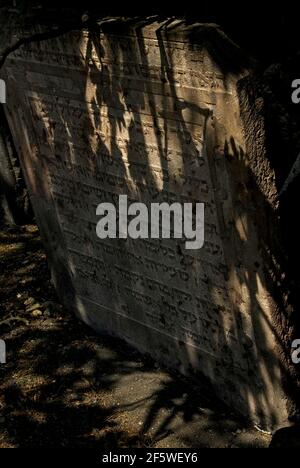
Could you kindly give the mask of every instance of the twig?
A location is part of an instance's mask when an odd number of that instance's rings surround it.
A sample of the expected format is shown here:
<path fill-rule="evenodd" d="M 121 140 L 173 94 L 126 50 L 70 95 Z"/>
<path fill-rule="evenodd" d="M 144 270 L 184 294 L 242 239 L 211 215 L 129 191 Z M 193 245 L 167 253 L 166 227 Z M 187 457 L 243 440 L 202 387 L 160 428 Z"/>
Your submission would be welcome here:
<path fill-rule="evenodd" d="M 25 319 L 21 317 L 17 316 L 15 317 L 11 317 L 7 319 L 0 321 L 0 326 L 5 325 L 3 324 L 8 324 L 13 321 L 19 321 L 25 323 L 27 325 L 29 324 L 28 320 Z"/>

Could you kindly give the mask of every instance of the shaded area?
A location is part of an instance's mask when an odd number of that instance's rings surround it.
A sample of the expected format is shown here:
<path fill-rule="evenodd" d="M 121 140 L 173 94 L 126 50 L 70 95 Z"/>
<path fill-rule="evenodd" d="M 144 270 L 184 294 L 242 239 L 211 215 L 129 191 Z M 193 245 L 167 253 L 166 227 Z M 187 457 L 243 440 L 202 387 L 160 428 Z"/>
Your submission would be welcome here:
<path fill-rule="evenodd" d="M 16 152 L 4 112 L 3 105 L 0 105 L 0 226 L 7 224 L 22 224 L 33 220 L 33 215 L 28 194 L 20 165 L 19 158 Z"/>
<path fill-rule="evenodd" d="M 260 289 L 265 288 L 264 267 L 258 263 L 256 250 L 251 250 L 257 241 L 252 218 L 254 210 L 263 215 L 267 201 L 264 193 L 255 181 L 255 174 L 247 169 L 247 155 L 241 145 L 227 131 L 225 141 L 217 136 L 226 130 L 219 129 L 214 106 L 199 104 L 190 88 L 185 89 L 186 95 L 180 97 L 172 48 L 172 34 L 182 33 L 184 29 L 181 21 L 168 20 L 156 29 L 158 51 L 155 80 L 149 79 L 154 67 L 149 61 L 148 46 L 140 33 L 144 25 L 153 20 L 110 25 L 107 30 L 119 33 L 119 37 L 106 37 L 105 49 L 98 29 L 84 32 L 87 39 L 86 52 L 80 49 L 82 38 L 80 33 L 72 38 L 71 46 L 76 66 L 82 67 L 85 74 L 81 76 L 79 93 L 87 109 L 74 106 L 52 105 L 59 96 L 54 86 L 47 97 L 42 90 L 34 104 L 34 114 L 39 120 L 40 141 L 43 145 L 43 153 L 27 163 L 34 166 L 30 179 L 35 197 L 45 197 L 48 163 L 54 179 L 63 166 L 65 179 L 58 180 L 62 193 L 55 195 L 57 213 L 47 214 L 47 200 L 40 206 L 39 223 L 51 252 L 56 250 L 56 256 L 51 263 L 57 274 L 57 287 L 74 309 L 78 303 L 74 289 L 64 287 L 72 282 L 71 266 L 74 255 L 67 251 L 67 240 L 63 239 L 59 222 L 59 213 L 67 214 L 69 224 L 75 228 L 72 234 L 80 246 L 97 254 L 94 260 L 80 260 L 76 273 L 80 282 L 81 296 L 91 296 L 95 302 L 102 302 L 105 296 L 112 308 L 118 309 L 117 296 L 124 283 L 104 276 L 103 259 L 109 264 L 109 256 L 105 257 L 103 246 L 95 245 L 91 238 L 95 223 L 89 220 L 88 229 L 78 238 L 80 219 L 76 218 L 76 209 L 82 209 L 85 215 L 92 208 L 92 195 L 101 193 L 105 174 L 116 163 L 118 172 L 110 184 L 117 193 L 127 193 L 142 200 L 146 192 L 150 200 L 161 201 L 172 184 L 182 188 L 186 178 L 190 176 L 192 163 L 199 164 L 199 145 L 208 158 L 209 176 L 212 180 L 216 209 L 226 261 L 222 279 L 222 285 L 231 279 L 231 288 L 224 288 L 228 294 L 234 289 L 232 297 L 226 299 L 231 308 L 232 324 L 225 324 L 224 309 L 216 300 L 216 286 L 207 275 L 203 278 L 209 301 L 213 306 L 213 319 L 201 316 L 198 309 L 194 315 L 180 316 L 180 320 L 202 321 L 205 327 L 215 320 L 217 333 L 202 338 L 208 350 L 219 349 L 218 362 L 212 364 L 211 381 L 218 381 L 220 393 L 226 392 L 226 400 L 236 404 L 238 399 L 244 414 L 250 412 L 252 399 L 266 409 L 258 417 L 267 424 L 276 424 L 275 408 L 270 407 L 266 392 L 277 376 L 277 363 L 264 340 L 267 334 L 280 338 L 269 316 L 265 316 L 263 308 L 258 299 Z M 232 74 L 238 73 L 244 64 L 239 64 L 240 51 L 213 26 L 198 25 L 188 30 L 191 51 L 194 40 L 198 41 L 199 56 L 208 50 L 218 69 L 225 91 L 229 87 Z M 161 342 L 157 351 L 171 361 L 175 354 L 177 367 L 183 362 L 192 374 L 202 376 L 198 369 L 210 369 L 206 364 L 206 353 L 196 352 L 192 359 L 185 341 L 177 341 L 176 354 Z M 155 136 L 155 147 L 158 165 L 164 171 L 160 185 L 157 181 L 151 162 L 146 128 L 143 122 L 146 108 Z M 129 270 L 135 266 L 126 243 L 120 242 L 118 246 L 121 264 Z M 173 171 L 170 143 L 176 141 L 181 167 L 179 174 Z M 198 200 L 210 192 L 204 179 L 191 191 Z M 195 135 L 187 123 L 185 115 L 202 123 L 203 134 Z M 135 89 L 131 89 L 132 63 L 139 68 L 140 78 Z M 16 135 L 26 120 L 25 111 L 21 109 L 14 125 Z M 239 314 L 244 300 L 238 292 L 243 288 L 248 296 L 248 314 Z M 161 329 L 169 327 L 164 315 L 170 306 L 166 301 L 161 304 Z M 233 194 L 233 212 L 226 218 L 223 214 L 223 207 L 229 198 Z M 129 311 L 142 321 L 144 317 L 140 305 L 137 301 Z M 90 184 L 80 184 L 79 177 L 89 179 L 95 176 L 97 184 L 93 192 Z M 233 57 L 234 63 L 220 59 L 221 45 L 226 45 L 226 57 Z M 214 82 L 202 75 L 203 87 L 209 88 Z M 125 141 L 119 138 L 121 131 L 128 128 L 130 133 Z M 178 261 L 186 267 L 184 256 L 179 245 Z M 259 203 L 253 205 L 251 189 L 258 194 Z M 244 333 L 246 321 L 253 329 L 253 335 Z M 89 315 L 90 308 L 80 304 L 84 314 Z M 59 47 L 59 41 L 50 42 L 53 48 Z M 129 286 L 134 288 L 135 280 L 130 277 Z M 222 109 L 226 109 L 225 97 L 221 101 Z M 208 100 L 212 98 L 214 91 L 210 88 Z M 124 63 L 129 64 L 129 71 L 124 71 Z M 23 48 L 29 53 L 35 46 Z M 34 178 L 33 173 L 40 173 L 40 178 Z M 36 91 L 35 84 L 31 82 L 32 91 Z M 108 111 L 106 115 L 101 112 L 102 108 Z M 126 33 L 130 37 L 123 43 Z M 257 355 L 255 346 L 261 348 Z M 242 367 L 239 361 L 242 352 Z M 35 126 L 31 121 L 28 128 Z M 70 174 L 78 179 L 68 178 Z M 147 338 L 152 339 L 149 331 Z"/>
<path fill-rule="evenodd" d="M 13 3 L 18 8 L 14 8 L 16 15 L 27 21 L 37 21 L 42 23 L 63 24 L 77 20 L 84 14 L 89 14 L 91 18 L 95 18 L 111 16 L 133 17 L 151 15 L 160 15 L 162 20 L 173 15 L 177 17 L 184 18 L 191 23 L 195 21 L 220 24 L 227 34 L 242 45 L 251 55 L 255 55 L 264 63 L 271 63 L 286 57 L 287 50 L 295 51 L 299 44 L 297 15 L 293 6 L 286 4 L 281 4 L 269 6 L 258 2 L 246 3 L 243 8 L 238 0 L 232 0 L 227 3 L 218 2 L 214 5 L 208 0 L 203 0 L 200 4 L 189 2 L 177 4 L 167 4 L 157 1 L 152 1 L 151 4 L 141 5 L 104 4 L 99 5 L 92 0 L 87 0 L 84 4 L 74 2 L 73 0 L 52 0 L 51 3 L 41 0 L 2 0 L 1 5 L 12 8 Z"/>
<path fill-rule="evenodd" d="M 0 281 L 1 287 L 0 324 L 0 337 L 6 340 L 8 353 L 6 365 L 0 367 L 0 447 L 88 447 L 95 448 L 142 447 L 266 447 L 271 439 L 253 430 L 235 417 L 217 400 L 213 398 L 211 390 L 205 381 L 197 386 L 177 375 L 160 370 L 157 364 L 135 352 L 119 340 L 97 336 L 58 304 L 51 284 L 44 251 L 41 246 L 37 230 L 33 225 L 20 229 L 12 229 L 0 232 Z M 30 298 L 34 299 L 35 306 L 30 305 Z"/>
<path fill-rule="evenodd" d="M 289 410 L 291 422 L 299 422 L 300 394 L 300 368 L 291 362 L 291 344 L 300 334 L 299 303 L 299 248 L 298 244 L 299 230 L 295 217 L 299 195 L 299 176 L 294 180 L 282 197 L 278 195 L 298 155 L 299 147 L 299 116 L 290 99 L 289 87 L 295 72 L 295 61 L 289 58 L 285 63 L 272 66 L 262 73 L 257 72 L 239 83 L 242 114 L 246 137 L 248 154 L 248 169 L 251 175 L 250 185 L 253 203 L 257 208 L 254 217 L 259 234 L 259 241 L 264 260 L 263 269 L 269 289 L 272 293 L 274 300 L 272 316 L 277 338 L 277 347 L 280 357 L 283 374 L 283 385 L 286 393 L 289 397 Z M 262 206 L 266 217 L 260 215 Z"/>
<path fill-rule="evenodd" d="M 300 427 L 290 427 L 288 428 L 283 428 L 276 432 L 273 437 L 270 446 L 271 449 L 300 449 Z"/>

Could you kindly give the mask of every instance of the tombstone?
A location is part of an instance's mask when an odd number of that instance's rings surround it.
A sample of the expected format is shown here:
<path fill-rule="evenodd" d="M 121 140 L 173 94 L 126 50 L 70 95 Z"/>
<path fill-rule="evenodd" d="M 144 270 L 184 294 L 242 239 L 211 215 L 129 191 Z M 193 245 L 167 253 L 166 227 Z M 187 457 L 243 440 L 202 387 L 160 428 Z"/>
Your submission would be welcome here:
<path fill-rule="evenodd" d="M 9 84 L 6 113 L 22 163 L 39 227 L 47 249 L 54 282 L 64 304 L 97 331 L 120 337 L 165 365 L 197 378 L 206 377 L 212 384 L 217 395 L 233 408 L 265 429 L 286 425 L 288 414 L 282 380 L 280 356 L 274 316 L 274 299 L 264 270 L 264 257 L 255 220 L 258 211 L 264 219 L 264 205 L 253 201 L 253 192 L 263 199 L 267 197 L 258 183 L 253 185 L 241 115 L 237 83 L 247 72 L 242 53 L 215 25 L 199 25 L 186 27 L 178 20 L 161 24 L 151 21 L 130 25 L 116 22 L 103 23 L 101 32 L 71 32 L 59 38 L 24 45 L 8 57 L 4 71 L 5 80 Z M 129 202 L 142 201 L 148 206 L 154 202 L 205 203 L 205 244 L 202 250 L 189 251 L 184 248 L 184 239 L 98 239 L 96 235 L 96 206 L 103 202 L 117 203 L 119 195 L 127 195 Z"/>

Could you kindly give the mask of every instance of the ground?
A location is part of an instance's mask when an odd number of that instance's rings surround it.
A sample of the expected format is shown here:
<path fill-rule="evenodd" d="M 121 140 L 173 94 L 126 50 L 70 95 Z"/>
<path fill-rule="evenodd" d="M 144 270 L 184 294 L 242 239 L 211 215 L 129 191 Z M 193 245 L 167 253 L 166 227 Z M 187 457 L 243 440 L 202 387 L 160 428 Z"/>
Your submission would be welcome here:
<path fill-rule="evenodd" d="M 108 337 L 101 337 L 80 322 L 72 312 L 66 310 L 59 304 L 50 280 L 45 253 L 36 226 L 26 226 L 21 228 L 11 228 L 0 232 L 0 338 L 5 340 L 7 348 L 7 363 L 0 365 L 0 448 L 11 447 L 89 447 L 101 449 L 112 449 L 118 447 L 180 447 L 184 448 L 219 447 L 268 447 L 271 437 L 251 427 L 233 414 L 212 395 L 209 386 L 204 382 L 197 385 L 176 374 L 162 369 L 149 358 L 141 356 L 122 342 Z"/>

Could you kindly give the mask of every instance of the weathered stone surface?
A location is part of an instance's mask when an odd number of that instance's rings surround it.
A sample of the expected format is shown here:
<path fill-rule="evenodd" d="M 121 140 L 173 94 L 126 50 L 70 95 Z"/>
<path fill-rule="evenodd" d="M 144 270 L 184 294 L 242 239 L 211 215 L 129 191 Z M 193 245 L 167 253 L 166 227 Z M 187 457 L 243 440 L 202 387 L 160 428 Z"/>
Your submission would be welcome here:
<path fill-rule="evenodd" d="M 16 51 L 6 62 L 5 77 L 9 84 L 7 114 L 22 161 L 39 225 L 47 246 L 55 284 L 65 303 L 76 311 L 83 320 L 101 332 L 117 334 L 165 364 L 197 377 L 203 374 L 211 380 L 218 395 L 229 404 L 265 428 L 278 427 L 287 420 L 286 402 L 282 391 L 280 362 L 276 352 L 276 337 L 272 314 L 273 301 L 266 280 L 256 227 L 254 223 L 257 207 L 253 202 L 236 83 L 246 72 L 242 64 L 240 51 L 214 26 L 201 25 L 185 28 L 178 21 L 165 24 L 103 25 L 102 33 L 82 32 L 67 34 L 60 38 L 27 45 Z M 182 240 L 99 240 L 96 236 L 96 206 L 101 202 L 116 202 L 120 194 L 127 194 L 130 201 L 157 202 L 204 202 L 206 206 L 205 245 L 201 251 L 186 251 Z"/>
<path fill-rule="evenodd" d="M 32 215 L 30 207 L 29 200 L 22 175 L 20 164 L 16 153 L 14 150 L 13 144 L 6 120 L 2 104 L 0 104 L 0 189 L 0 225 L 7 224 L 18 224 L 32 219 Z"/>

